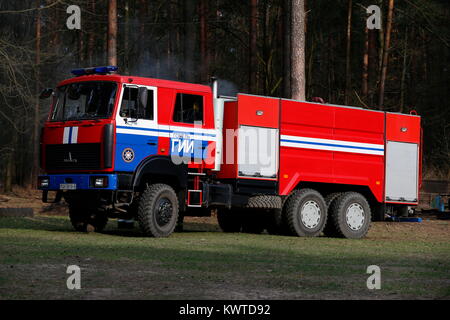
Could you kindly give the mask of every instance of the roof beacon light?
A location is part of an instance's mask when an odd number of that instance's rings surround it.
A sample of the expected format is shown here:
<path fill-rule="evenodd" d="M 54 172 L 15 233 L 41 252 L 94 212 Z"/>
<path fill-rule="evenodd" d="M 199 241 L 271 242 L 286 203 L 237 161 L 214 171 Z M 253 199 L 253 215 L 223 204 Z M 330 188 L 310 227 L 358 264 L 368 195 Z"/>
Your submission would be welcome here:
<path fill-rule="evenodd" d="M 75 69 L 71 71 L 72 74 L 76 76 L 91 75 L 97 74 L 104 75 L 109 74 L 118 70 L 118 66 L 102 66 L 100 67 L 93 67 L 89 68 Z"/>

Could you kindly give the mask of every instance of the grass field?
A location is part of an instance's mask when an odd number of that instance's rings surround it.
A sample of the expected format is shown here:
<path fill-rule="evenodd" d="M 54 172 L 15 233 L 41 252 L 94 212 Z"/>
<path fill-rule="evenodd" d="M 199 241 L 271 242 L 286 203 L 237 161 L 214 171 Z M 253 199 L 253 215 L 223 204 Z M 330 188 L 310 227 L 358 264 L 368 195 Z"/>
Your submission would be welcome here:
<path fill-rule="evenodd" d="M 214 218 L 188 219 L 184 231 L 163 239 L 143 238 L 138 230 L 117 230 L 115 221 L 111 222 L 103 234 L 73 232 L 67 216 L 37 216 L 33 218 L 0 218 L 0 299 L 409 299 L 450 299 L 450 224 L 448 220 L 427 220 L 421 223 L 374 223 L 366 239 L 358 240 L 326 238 L 305 238 L 244 234 L 227 234 L 220 232 Z M 381 290 L 369 290 L 366 286 L 367 275 L 366 270 L 368 265 L 378 265 L 381 269 Z M 67 290 L 67 265 L 78 265 L 81 269 L 81 290 Z"/>

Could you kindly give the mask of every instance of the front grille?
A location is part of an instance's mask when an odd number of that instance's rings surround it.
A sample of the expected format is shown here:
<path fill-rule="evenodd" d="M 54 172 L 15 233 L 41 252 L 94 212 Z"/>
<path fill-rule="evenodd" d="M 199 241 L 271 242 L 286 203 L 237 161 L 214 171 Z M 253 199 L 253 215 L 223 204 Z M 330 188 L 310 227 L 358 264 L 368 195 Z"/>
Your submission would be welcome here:
<path fill-rule="evenodd" d="M 49 170 L 67 169 L 76 170 L 94 170 L 101 169 L 100 154 L 101 150 L 100 144 L 96 143 L 87 143 L 83 144 L 70 144 L 48 145 L 46 147 L 46 169 Z"/>

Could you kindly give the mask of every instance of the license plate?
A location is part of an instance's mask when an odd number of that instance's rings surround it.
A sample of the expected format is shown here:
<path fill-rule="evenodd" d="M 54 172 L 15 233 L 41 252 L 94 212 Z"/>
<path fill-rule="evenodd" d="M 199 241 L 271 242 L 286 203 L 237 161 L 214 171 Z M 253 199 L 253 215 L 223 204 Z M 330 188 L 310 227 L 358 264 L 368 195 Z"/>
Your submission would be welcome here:
<path fill-rule="evenodd" d="M 76 190 L 76 184 L 72 184 L 66 183 L 64 184 L 60 184 L 60 189 L 63 190 Z"/>

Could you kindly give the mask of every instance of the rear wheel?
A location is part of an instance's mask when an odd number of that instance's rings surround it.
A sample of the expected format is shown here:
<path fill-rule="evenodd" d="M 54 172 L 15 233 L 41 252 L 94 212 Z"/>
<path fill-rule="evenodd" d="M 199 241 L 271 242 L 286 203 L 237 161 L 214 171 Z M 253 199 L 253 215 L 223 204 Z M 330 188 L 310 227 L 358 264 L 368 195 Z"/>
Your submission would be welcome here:
<path fill-rule="evenodd" d="M 138 220 L 141 228 L 145 235 L 152 237 L 167 237 L 173 232 L 177 224 L 178 218 L 178 198 L 173 188 L 165 184 L 154 184 L 149 186 L 148 186 L 140 198 L 138 210 Z"/>
<path fill-rule="evenodd" d="M 83 207 L 81 206 L 69 205 L 69 215 L 72 225 L 76 231 L 83 232 L 93 232 L 91 231 L 99 232 L 103 231 L 107 224 L 108 220 L 106 213 L 97 209 Z"/>
<path fill-rule="evenodd" d="M 241 215 L 237 214 L 236 209 L 235 208 L 233 212 L 231 209 L 223 208 L 219 208 L 217 211 L 217 217 L 218 223 L 223 232 L 233 233 L 240 232 L 242 227 Z"/>
<path fill-rule="evenodd" d="M 332 222 L 337 232 L 338 236 L 347 238 L 356 239 L 363 238 L 367 233 L 369 229 L 371 220 L 371 212 L 369 204 L 363 195 L 355 192 L 347 192 L 342 195 L 331 204 L 330 213 L 332 217 Z"/>
<path fill-rule="evenodd" d="M 302 189 L 297 191 L 288 198 L 285 205 L 286 205 L 285 212 L 288 226 L 292 234 L 297 236 L 314 237 L 319 235 L 322 231 L 325 225 L 327 217 L 327 209 L 325 201 L 320 193 L 312 189 Z"/>

